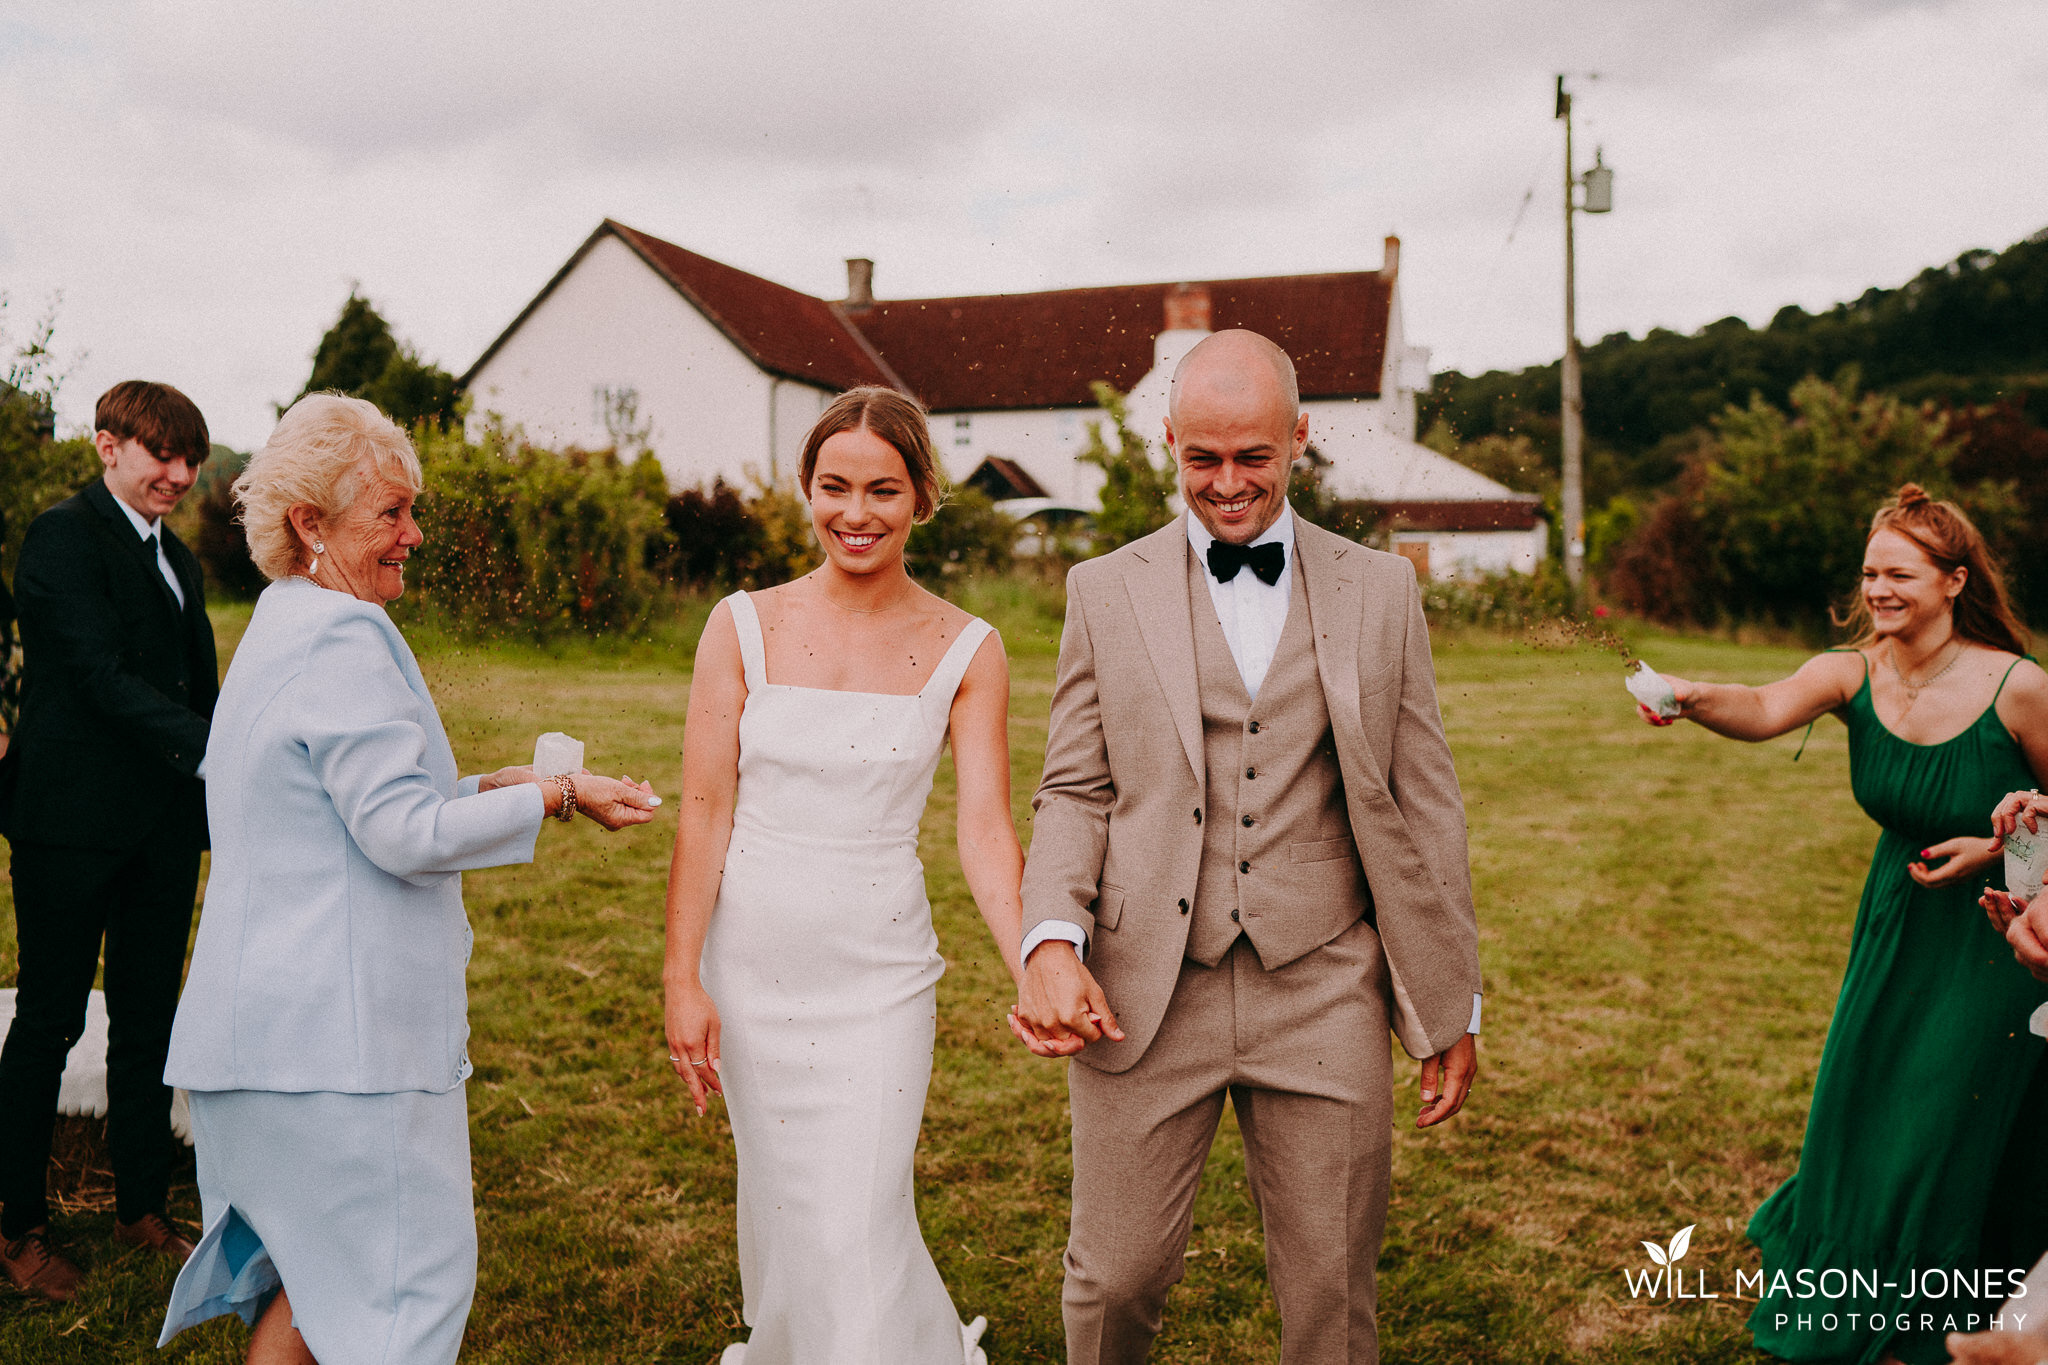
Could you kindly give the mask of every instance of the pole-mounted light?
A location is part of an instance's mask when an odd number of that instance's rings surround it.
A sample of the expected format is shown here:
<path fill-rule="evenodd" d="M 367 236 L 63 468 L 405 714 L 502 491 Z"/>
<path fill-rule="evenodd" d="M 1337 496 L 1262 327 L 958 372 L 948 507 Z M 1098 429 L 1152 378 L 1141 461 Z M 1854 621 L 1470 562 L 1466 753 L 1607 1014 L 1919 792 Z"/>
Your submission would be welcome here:
<path fill-rule="evenodd" d="M 1562 469 L 1561 496 L 1567 577 L 1575 590 L 1582 585 L 1585 567 L 1583 463 L 1583 402 L 1576 325 L 1574 212 L 1607 213 L 1613 208 L 1613 171 L 1605 166 L 1601 152 L 1597 148 L 1595 166 L 1580 176 L 1573 167 L 1571 114 L 1572 94 L 1565 88 L 1565 75 L 1558 75 L 1554 117 L 1565 124 L 1564 202 L 1565 222 L 1565 349 L 1561 367 Z M 1575 188 L 1583 191 L 1582 197 L 1574 195 Z"/>

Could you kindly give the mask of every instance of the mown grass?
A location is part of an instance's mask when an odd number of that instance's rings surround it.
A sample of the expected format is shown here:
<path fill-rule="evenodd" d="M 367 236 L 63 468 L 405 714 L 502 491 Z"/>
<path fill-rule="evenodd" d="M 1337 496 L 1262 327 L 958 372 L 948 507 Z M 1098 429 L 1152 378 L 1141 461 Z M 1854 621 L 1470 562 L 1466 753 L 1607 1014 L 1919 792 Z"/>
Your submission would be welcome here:
<path fill-rule="evenodd" d="M 1793 740 L 1751 747 L 1636 723 L 1611 656 L 1480 633 L 1444 633 L 1436 643 L 1445 713 L 1470 805 L 1488 994 L 1480 1083 L 1465 1114 L 1441 1131 L 1396 1133 L 1394 1202 L 1381 1266 L 1383 1359 L 1408 1364 L 1756 1360 L 1731 1299 L 1657 1306 L 1629 1299 L 1620 1271 L 1647 1264 L 1638 1243 L 1698 1224 L 1689 1264 L 1724 1286 L 1756 1258 L 1739 1231 L 1755 1203 L 1791 1170 L 1873 830 L 1849 799 L 1843 732 L 1826 721 L 1796 766 Z M 545 831 L 539 862 L 466 879 L 477 944 L 470 978 L 477 1077 L 469 1090 L 483 1268 L 465 1358 L 486 1362 L 708 1361 L 739 1333 L 730 1136 L 721 1113 L 695 1120 L 666 1064 L 660 1019 L 661 897 L 673 804 L 654 827 L 609 838 L 588 825 Z M 922 1226 L 962 1312 L 988 1314 L 993 1362 L 1063 1360 L 1058 1294 L 1069 1165 L 1062 1075 L 1014 1046 L 1002 1023 L 1009 987 L 970 902 L 951 847 L 951 769 L 943 768 L 925 823 L 929 886 L 950 968 L 940 988 L 939 1052 L 918 1165 Z M 675 787 L 692 632 L 678 628 L 648 642 L 466 646 L 423 632 L 416 641 L 459 756 L 472 769 L 520 759 L 545 728 L 584 736 L 593 765 Z M 1197 1232 L 1154 1359 L 1178 1365 L 1275 1359 L 1278 1334 L 1236 1132 L 1226 1119 L 1197 1208 Z M 170 1274 L 111 1243 L 108 1216 L 77 1209 L 59 1227 L 92 1270 L 79 1303 L 57 1310 L 0 1291 L 0 1361 L 92 1362 L 148 1359 Z M 1041 758 L 1056 629 L 1022 592 L 975 602 L 1006 626 L 1014 663 L 1013 762 L 1020 829 Z M 1802 657 L 1793 650 L 1641 635 L 1634 643 L 1661 666 L 1695 676 L 1754 681 L 1784 674 Z M 231 1320 L 185 1335 L 165 1360 L 239 1361 L 243 1333 Z M 0 916 L 0 982 L 13 979 L 11 916 Z M 1396 1112 L 1412 1112 L 1413 1064 L 1399 1060 Z M 222 613 L 223 642 L 238 638 L 242 618 Z"/>

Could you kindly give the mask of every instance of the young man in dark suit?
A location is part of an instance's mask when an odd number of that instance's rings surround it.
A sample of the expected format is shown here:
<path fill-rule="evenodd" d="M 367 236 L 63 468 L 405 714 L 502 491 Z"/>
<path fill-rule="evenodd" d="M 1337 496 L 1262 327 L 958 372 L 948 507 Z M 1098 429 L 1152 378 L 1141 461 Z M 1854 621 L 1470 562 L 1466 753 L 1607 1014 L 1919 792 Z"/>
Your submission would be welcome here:
<path fill-rule="evenodd" d="M 171 1093 L 162 1080 L 207 831 L 201 765 L 218 688 L 216 656 L 198 562 L 162 521 L 192 486 L 211 445 L 204 418 L 188 398 L 168 385 L 128 380 L 100 397 L 94 421 L 103 477 L 37 518 L 27 531 L 16 569 L 15 593 L 25 664 L 19 720 L 0 770 L 0 829 L 9 839 L 19 954 L 17 1011 L 0 1056 L 0 1267 L 19 1288 L 51 1300 L 69 1300 L 81 1273 L 51 1240 L 45 1174 L 66 1054 L 80 1036 L 104 940 L 110 1155 L 116 1181 L 116 1237 L 183 1260 L 193 1244 L 165 1217 L 172 1152 L 168 1121 Z"/>

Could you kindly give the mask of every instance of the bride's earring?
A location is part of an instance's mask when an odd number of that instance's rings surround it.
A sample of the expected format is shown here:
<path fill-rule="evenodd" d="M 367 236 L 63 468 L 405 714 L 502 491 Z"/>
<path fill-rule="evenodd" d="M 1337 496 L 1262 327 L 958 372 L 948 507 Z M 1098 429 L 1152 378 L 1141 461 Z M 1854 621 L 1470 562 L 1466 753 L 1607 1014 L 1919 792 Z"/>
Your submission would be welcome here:
<path fill-rule="evenodd" d="M 315 542 L 313 549 L 313 558 L 308 571 L 308 576 L 317 575 L 320 556 L 325 553 L 324 539 Z"/>

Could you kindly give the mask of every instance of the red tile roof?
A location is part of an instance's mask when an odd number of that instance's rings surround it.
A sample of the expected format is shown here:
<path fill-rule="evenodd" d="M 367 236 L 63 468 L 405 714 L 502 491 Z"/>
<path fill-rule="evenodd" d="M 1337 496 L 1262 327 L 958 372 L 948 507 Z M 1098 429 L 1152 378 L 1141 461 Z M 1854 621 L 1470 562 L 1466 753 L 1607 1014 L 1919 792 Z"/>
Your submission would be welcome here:
<path fill-rule="evenodd" d="M 1090 384 L 1100 379 L 1127 393 L 1150 369 L 1171 283 L 885 302 L 848 315 L 910 388 L 934 411 L 1093 406 Z M 1391 295 L 1390 281 L 1375 271 L 1209 281 L 1214 329 L 1248 328 L 1271 338 L 1294 358 L 1303 398 L 1376 396 L 1380 389 Z"/>
<path fill-rule="evenodd" d="M 1154 337 L 1163 327 L 1166 297 L 1175 285 L 1165 283 L 948 298 L 877 301 L 871 308 L 853 309 L 801 293 L 607 219 L 463 377 L 465 385 L 603 235 L 618 236 L 765 371 L 833 389 L 883 383 L 917 395 L 934 412 L 1095 406 L 1089 386 L 1100 379 L 1126 392 L 1152 367 Z M 1393 281 L 1379 271 L 1207 281 L 1215 329 L 1248 328 L 1270 337 L 1294 357 L 1303 398 L 1370 397 L 1380 392 Z"/>
<path fill-rule="evenodd" d="M 1517 495 L 1511 498 L 1464 501 L 1442 500 L 1383 503 L 1378 506 L 1381 515 L 1394 530 L 1453 532 L 1461 531 L 1529 530 L 1535 527 L 1542 511 L 1540 500 L 1536 495 Z"/>
<path fill-rule="evenodd" d="M 604 225 L 634 249 L 763 368 L 777 374 L 841 389 L 869 383 L 902 387 L 837 306 L 608 220 Z"/>

